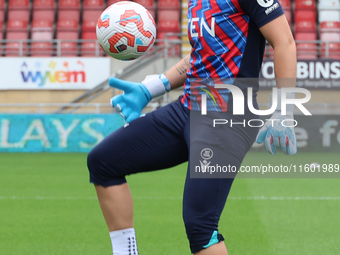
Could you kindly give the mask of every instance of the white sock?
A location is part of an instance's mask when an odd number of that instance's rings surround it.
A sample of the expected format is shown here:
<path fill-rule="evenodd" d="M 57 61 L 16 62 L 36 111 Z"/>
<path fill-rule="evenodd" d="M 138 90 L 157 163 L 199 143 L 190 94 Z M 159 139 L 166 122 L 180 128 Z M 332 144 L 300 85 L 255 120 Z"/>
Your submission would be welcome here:
<path fill-rule="evenodd" d="M 111 241 L 112 243 L 113 255 L 138 255 L 137 243 L 136 242 L 135 229 L 133 228 L 127 228 L 129 229 L 124 229 L 110 232 Z"/>

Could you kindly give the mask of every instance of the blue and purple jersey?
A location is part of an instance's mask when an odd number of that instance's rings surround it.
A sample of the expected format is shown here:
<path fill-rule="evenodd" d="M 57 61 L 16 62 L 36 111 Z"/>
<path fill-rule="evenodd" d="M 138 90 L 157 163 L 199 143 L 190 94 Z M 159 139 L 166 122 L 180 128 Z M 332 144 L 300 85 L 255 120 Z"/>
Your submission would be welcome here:
<path fill-rule="evenodd" d="M 213 88 L 213 84 L 218 80 L 224 83 L 238 85 L 242 90 L 246 89 L 248 85 L 240 83 L 234 83 L 234 78 L 258 78 L 264 54 L 265 39 L 259 30 L 260 27 L 280 16 L 284 13 L 278 1 L 279 0 L 189 0 L 188 14 L 187 15 L 189 20 L 188 31 L 189 40 L 192 47 L 190 63 L 191 67 L 187 73 L 187 79 L 184 85 L 184 95 L 181 102 L 190 109 L 196 110 L 200 110 L 200 95 L 207 90 L 219 100 L 207 100 L 207 107 L 208 111 L 227 111 L 230 95 L 229 90 L 218 90 L 218 92 Z M 254 91 L 258 91 L 258 85 L 254 85 Z M 200 83 L 204 84 L 204 90 L 201 89 Z"/>

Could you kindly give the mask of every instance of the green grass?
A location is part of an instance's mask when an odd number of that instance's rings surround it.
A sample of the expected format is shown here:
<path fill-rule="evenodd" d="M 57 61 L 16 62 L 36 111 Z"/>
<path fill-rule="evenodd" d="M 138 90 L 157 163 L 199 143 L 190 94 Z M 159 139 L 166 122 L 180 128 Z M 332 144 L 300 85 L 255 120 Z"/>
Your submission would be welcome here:
<path fill-rule="evenodd" d="M 111 246 L 105 223 L 100 210 L 93 186 L 88 183 L 88 174 L 86 164 L 86 154 L 15 154 L 1 153 L 0 158 L 0 254 L 31 255 L 46 254 L 50 255 L 83 254 L 111 255 Z M 252 255 L 256 254 L 267 255 L 340 254 L 340 223 L 339 219 L 340 205 L 340 179 L 321 179 L 239 178 L 235 181 L 220 223 L 220 231 L 225 237 L 230 255 Z M 181 215 L 181 207 L 186 168 L 186 163 L 172 169 L 150 173 L 134 175 L 128 178 L 135 202 L 135 223 L 140 254 L 155 255 L 175 255 L 190 254 Z M 244 161 L 244 165 L 258 165 L 262 163 L 281 164 L 302 164 L 314 162 L 325 163 L 340 163 L 339 155 L 334 153 L 301 153 L 293 157 L 283 155 L 271 156 L 266 153 L 249 153 Z M 335 199 L 320 199 L 327 196 Z"/>

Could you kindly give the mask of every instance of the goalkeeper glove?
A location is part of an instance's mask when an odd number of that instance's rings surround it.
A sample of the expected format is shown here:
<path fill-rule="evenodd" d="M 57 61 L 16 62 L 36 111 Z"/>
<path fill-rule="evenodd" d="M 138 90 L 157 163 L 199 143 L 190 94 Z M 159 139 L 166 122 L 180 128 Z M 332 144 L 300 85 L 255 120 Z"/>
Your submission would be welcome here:
<path fill-rule="evenodd" d="M 140 116 L 142 110 L 151 100 L 151 99 L 164 94 L 170 90 L 170 83 L 163 73 L 159 75 L 151 75 L 147 76 L 141 83 L 137 83 L 123 80 L 113 77 L 110 78 L 109 83 L 110 86 L 124 91 L 124 94 L 117 95 L 110 100 L 111 105 L 117 109 L 123 117 L 127 123 L 129 123 Z"/>
<path fill-rule="evenodd" d="M 268 120 L 260 130 L 257 136 L 256 140 L 259 144 L 265 141 L 265 146 L 268 152 L 274 155 L 276 154 L 276 149 L 281 149 L 286 154 L 293 155 L 297 153 L 297 146 L 296 137 L 294 129 L 294 119 L 293 115 L 294 105 L 287 105 L 287 110 L 286 115 L 281 115 L 281 91 L 279 88 L 277 91 L 278 101 L 277 110 L 273 113 L 272 117 Z M 295 98 L 295 93 L 291 92 L 286 94 L 288 98 L 292 99 Z"/>

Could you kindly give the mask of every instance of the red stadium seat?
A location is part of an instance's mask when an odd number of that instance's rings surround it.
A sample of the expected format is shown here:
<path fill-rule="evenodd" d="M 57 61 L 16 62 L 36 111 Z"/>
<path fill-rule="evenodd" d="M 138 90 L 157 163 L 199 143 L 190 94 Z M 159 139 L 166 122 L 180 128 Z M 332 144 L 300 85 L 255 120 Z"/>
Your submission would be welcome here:
<path fill-rule="evenodd" d="M 104 7 L 104 1 L 102 0 L 85 0 L 84 3 L 83 9 L 85 10 L 92 9 L 103 9 Z"/>
<path fill-rule="evenodd" d="M 85 39 L 92 39 L 92 37 L 90 38 L 83 38 L 85 36 L 83 35 L 88 33 L 96 35 L 96 30 L 97 22 L 95 21 L 84 21 L 83 24 L 82 29 L 81 27 L 82 38 Z M 95 39 L 97 38 L 95 37 L 94 37 Z"/>
<path fill-rule="evenodd" d="M 73 57 L 78 56 L 78 48 L 77 43 L 73 42 L 61 42 L 60 47 L 60 54 L 59 51 L 58 47 L 57 49 L 57 56 L 64 56 Z"/>
<path fill-rule="evenodd" d="M 315 0 L 295 0 L 295 10 L 316 10 Z"/>
<path fill-rule="evenodd" d="M 79 36 L 78 37 L 79 31 L 79 25 L 76 21 L 72 20 L 59 20 L 57 26 L 57 31 L 56 38 L 59 39 L 77 40 Z"/>
<path fill-rule="evenodd" d="M 291 4 L 290 0 L 279 0 L 279 1 L 281 5 L 284 10 L 289 9 L 291 9 Z"/>
<path fill-rule="evenodd" d="M 180 24 L 179 11 L 175 10 L 159 10 L 158 13 L 158 17 L 157 28 L 159 32 L 159 33 L 164 32 L 168 32 L 179 33 L 180 31 Z"/>
<path fill-rule="evenodd" d="M 320 25 L 320 32 L 335 32 L 340 31 L 340 22 L 333 21 L 330 21 L 326 22 L 322 22 Z"/>
<path fill-rule="evenodd" d="M 28 29 L 28 25 L 26 21 L 18 20 L 9 20 L 7 23 L 7 32 L 16 31 L 23 31 L 28 32 L 27 27 Z"/>
<path fill-rule="evenodd" d="M 29 22 L 30 15 L 29 4 L 29 0 L 9 0 L 8 7 L 8 20 L 23 20 L 27 22 Z"/>
<path fill-rule="evenodd" d="M 80 16 L 80 0 L 63 0 L 59 1 L 58 15 L 58 19 L 70 20 L 74 20 L 77 22 L 79 22 Z"/>
<path fill-rule="evenodd" d="M 83 21 L 97 21 L 101 14 L 103 10 L 84 10 L 83 13 Z"/>
<path fill-rule="evenodd" d="M 33 40 L 46 40 L 48 41 L 53 39 L 53 26 L 51 21 L 36 20 L 38 21 L 32 21 L 31 38 Z"/>
<path fill-rule="evenodd" d="M 298 32 L 313 32 L 317 30 L 316 23 L 311 21 L 305 20 L 299 20 L 299 21 L 295 23 L 295 31 Z"/>
<path fill-rule="evenodd" d="M 298 32 L 311 32 L 316 31 L 316 12 L 314 11 L 303 11 L 299 10 L 301 11 L 295 11 L 295 31 Z"/>
<path fill-rule="evenodd" d="M 8 7 L 10 9 L 23 9 L 21 8 L 28 9 L 29 7 L 29 0 L 9 0 Z"/>
<path fill-rule="evenodd" d="M 295 36 L 295 40 L 317 40 L 317 33 L 315 32 L 310 32 L 308 33 L 296 33 Z"/>
<path fill-rule="evenodd" d="M 97 21 L 104 9 L 104 1 L 102 0 L 85 0 L 84 3 L 83 9 L 83 13 L 82 18 L 83 16 L 83 21 Z"/>
<path fill-rule="evenodd" d="M 135 0 L 134 2 L 138 3 L 142 5 L 147 9 L 153 9 L 155 8 L 154 1 L 155 0 Z"/>
<path fill-rule="evenodd" d="M 33 5 L 33 20 L 48 20 L 52 22 L 54 22 L 55 14 L 55 10 L 54 12 L 55 7 L 54 0 L 34 0 Z"/>
<path fill-rule="evenodd" d="M 5 2 L 4 0 L 0 0 L 0 22 L 3 22 L 5 18 Z"/>
<path fill-rule="evenodd" d="M 131 1 L 129 0 L 109 0 L 108 2 L 108 6 L 109 6 L 118 2 L 125 1 Z"/>
<path fill-rule="evenodd" d="M 328 46 L 328 56 L 327 58 L 326 43 L 323 43 L 321 47 L 321 57 L 324 58 L 337 59 L 337 61 L 340 57 L 340 43 L 329 43 Z"/>
<path fill-rule="evenodd" d="M 18 21 L 16 20 L 14 21 L 11 20 L 7 22 L 7 34 L 6 39 L 11 40 L 27 40 L 28 38 L 28 26 L 26 21 Z"/>
<path fill-rule="evenodd" d="M 94 42 L 83 42 L 81 46 L 81 56 L 86 57 L 92 57 L 99 56 L 103 56 L 104 52 L 98 43 Z"/>
<path fill-rule="evenodd" d="M 318 55 L 318 48 L 316 43 L 312 42 L 298 42 L 299 41 L 313 41 L 317 40 L 317 34 L 316 32 L 313 32 L 309 33 L 296 33 L 295 36 L 295 40 L 297 41 L 296 47 L 297 49 L 297 58 L 300 59 L 317 59 Z"/>
<path fill-rule="evenodd" d="M 53 52 L 52 43 L 46 42 L 33 42 L 31 45 L 31 56 L 48 57 L 52 56 L 53 54 Z"/>
<path fill-rule="evenodd" d="M 158 0 L 158 9 L 174 9 L 179 10 L 181 7 L 181 1 L 179 0 Z"/>

